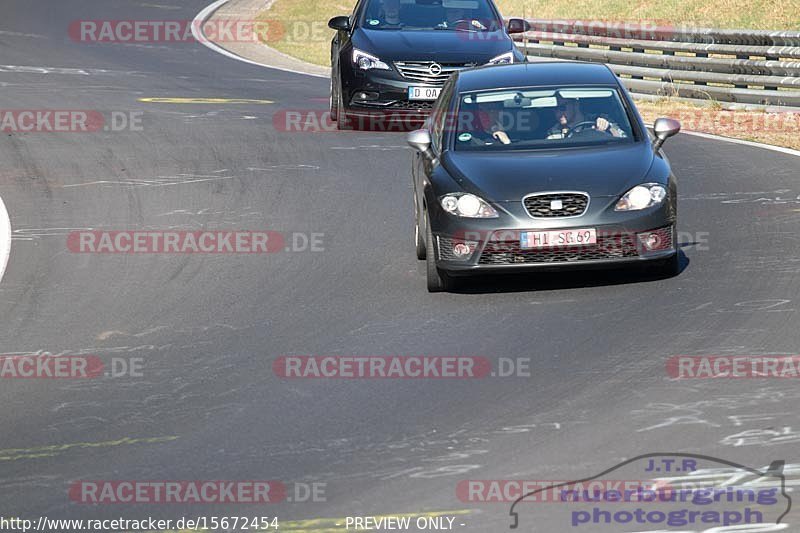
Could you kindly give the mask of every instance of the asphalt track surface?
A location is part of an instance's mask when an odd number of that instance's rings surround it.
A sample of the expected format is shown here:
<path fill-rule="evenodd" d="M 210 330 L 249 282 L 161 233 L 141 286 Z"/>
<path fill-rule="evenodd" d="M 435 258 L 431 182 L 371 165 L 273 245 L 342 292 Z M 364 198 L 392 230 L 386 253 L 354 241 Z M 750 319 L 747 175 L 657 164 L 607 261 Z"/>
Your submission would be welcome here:
<path fill-rule="evenodd" d="M 483 280 L 456 294 L 427 294 L 423 265 L 414 259 L 409 150 L 399 133 L 287 133 L 274 130 L 272 116 L 283 109 L 325 109 L 328 81 L 239 63 L 195 43 L 81 44 L 67 38 L 68 22 L 78 19 L 192 19 L 207 1 L 5 0 L 0 27 L 0 56 L 4 65 L 80 69 L 87 73 L 0 71 L 0 108 L 143 112 L 143 131 L 5 134 L 0 138 L 0 191 L 13 225 L 13 247 L 0 292 L 0 345 L 3 353 L 47 352 L 143 358 L 143 377 L 85 380 L 2 380 L 0 393 L 0 516 L 65 518 L 227 515 L 276 516 L 283 520 L 460 510 L 459 529 L 499 532 L 508 528 L 508 505 L 459 502 L 455 485 L 465 479 L 573 479 L 591 476 L 637 454 L 668 451 L 705 454 L 760 468 L 779 458 L 795 464 L 800 440 L 797 381 L 768 379 L 671 381 L 664 370 L 667 357 L 678 355 L 798 353 L 800 245 L 800 158 L 761 149 L 678 135 L 666 147 L 679 180 L 683 270 L 675 279 L 655 280 L 624 273 L 570 273 Z M 257 255 L 84 255 L 67 251 L 66 233 L 79 229 L 260 229 L 325 233 L 325 252 Z M 71 502 L 66 491 L 74 480 L 211 480 L 265 479 L 326 483 L 326 501 L 268 505 L 85 505 Z M 271 361 L 284 354 L 389 355 L 472 355 L 531 359 L 531 376 L 466 380 L 283 380 L 272 374 Z M 151 97 L 201 97 L 270 100 L 272 104 L 155 104 L 137 100 Z M 570 531 L 562 522 L 543 525 L 551 512 L 524 508 L 522 530 Z"/>

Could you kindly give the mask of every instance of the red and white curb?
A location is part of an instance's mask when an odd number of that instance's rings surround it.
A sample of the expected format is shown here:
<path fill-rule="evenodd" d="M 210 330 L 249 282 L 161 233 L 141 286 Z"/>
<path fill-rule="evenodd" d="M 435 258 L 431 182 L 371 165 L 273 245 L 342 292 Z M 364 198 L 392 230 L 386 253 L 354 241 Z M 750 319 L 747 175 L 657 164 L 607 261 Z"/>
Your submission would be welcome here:
<path fill-rule="evenodd" d="M 249 64 L 279 70 L 287 72 L 315 77 L 328 78 L 329 76 L 311 73 L 293 69 L 266 64 L 251 60 L 224 49 L 213 42 L 204 35 L 202 29 L 206 21 L 220 8 L 231 0 L 217 0 L 198 13 L 193 22 L 191 28 L 193 36 L 196 40 L 212 50 L 225 56 Z"/>

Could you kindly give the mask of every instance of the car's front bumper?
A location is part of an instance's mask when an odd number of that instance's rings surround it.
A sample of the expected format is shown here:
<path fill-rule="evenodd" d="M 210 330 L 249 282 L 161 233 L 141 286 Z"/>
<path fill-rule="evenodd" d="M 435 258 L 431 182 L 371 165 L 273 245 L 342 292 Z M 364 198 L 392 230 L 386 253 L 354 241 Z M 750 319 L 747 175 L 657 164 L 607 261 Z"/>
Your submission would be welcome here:
<path fill-rule="evenodd" d="M 342 99 L 346 113 L 360 116 L 381 114 L 399 116 L 418 115 L 428 115 L 431 111 L 435 100 L 409 100 L 408 93 L 409 87 L 414 86 L 440 88 L 441 84 L 437 85 L 415 82 L 404 77 L 394 69 L 388 70 L 371 69 L 366 71 L 349 67 L 343 70 L 342 83 Z"/>
<path fill-rule="evenodd" d="M 441 213 L 433 220 L 434 252 L 438 268 L 454 276 L 494 272 L 575 269 L 612 268 L 666 259 L 677 253 L 678 246 L 674 212 L 674 206 L 665 205 L 642 213 L 605 213 L 601 216 L 540 219 L 528 217 L 514 217 L 505 212 L 497 219 L 464 219 Z M 536 248 L 521 248 L 520 231 L 550 231 L 590 228 L 596 231 L 597 243 L 589 245 L 555 246 Z M 643 238 L 652 233 L 657 235 L 656 246 L 648 249 Z M 463 255 L 455 253 L 457 244 L 467 245 L 469 252 Z"/>

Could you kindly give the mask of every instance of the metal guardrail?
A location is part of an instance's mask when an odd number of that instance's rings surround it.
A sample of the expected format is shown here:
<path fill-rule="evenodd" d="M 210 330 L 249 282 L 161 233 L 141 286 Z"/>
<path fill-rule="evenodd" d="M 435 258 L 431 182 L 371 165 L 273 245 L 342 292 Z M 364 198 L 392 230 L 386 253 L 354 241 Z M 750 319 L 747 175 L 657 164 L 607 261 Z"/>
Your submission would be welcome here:
<path fill-rule="evenodd" d="M 800 31 L 722 30 L 718 29 L 605 23 L 586 21 L 529 20 L 531 31 L 515 38 L 522 41 L 521 47 L 528 56 L 605 63 L 622 79 L 631 92 L 647 94 L 772 106 L 800 106 L 800 61 L 791 61 L 800 59 Z"/>
<path fill-rule="evenodd" d="M 645 22 L 631 23 L 621 23 L 585 20 L 571 20 L 567 21 L 536 19 L 527 19 L 533 31 L 548 33 L 567 33 L 608 37 L 640 38 L 644 39 L 693 43 L 770 46 L 800 47 L 800 31 L 738 30 L 704 28 L 685 25 L 656 25 Z"/>

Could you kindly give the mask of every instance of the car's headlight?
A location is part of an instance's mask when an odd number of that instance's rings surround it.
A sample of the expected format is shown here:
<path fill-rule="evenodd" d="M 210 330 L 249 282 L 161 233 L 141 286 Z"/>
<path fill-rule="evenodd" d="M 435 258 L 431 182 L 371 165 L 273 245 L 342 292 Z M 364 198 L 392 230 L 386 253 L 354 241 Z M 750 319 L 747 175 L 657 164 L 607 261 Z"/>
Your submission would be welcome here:
<path fill-rule="evenodd" d="M 357 67 L 363 70 L 378 69 L 389 70 L 390 68 L 386 63 L 382 62 L 379 58 L 354 48 L 352 55 L 352 61 Z"/>
<path fill-rule="evenodd" d="M 666 188 L 662 185 L 657 183 L 645 183 L 634 187 L 627 192 L 617 203 L 615 207 L 615 211 L 628 211 L 639 210 L 654 206 L 659 204 L 663 201 L 667 194 Z"/>
<path fill-rule="evenodd" d="M 514 62 L 514 55 L 513 51 L 512 51 L 499 55 L 491 59 L 487 64 L 506 64 Z"/>
<path fill-rule="evenodd" d="M 444 210 L 449 213 L 456 216 L 472 218 L 495 218 L 499 216 L 494 208 L 482 199 L 474 195 L 467 193 L 452 193 L 441 197 L 440 202 Z"/>

